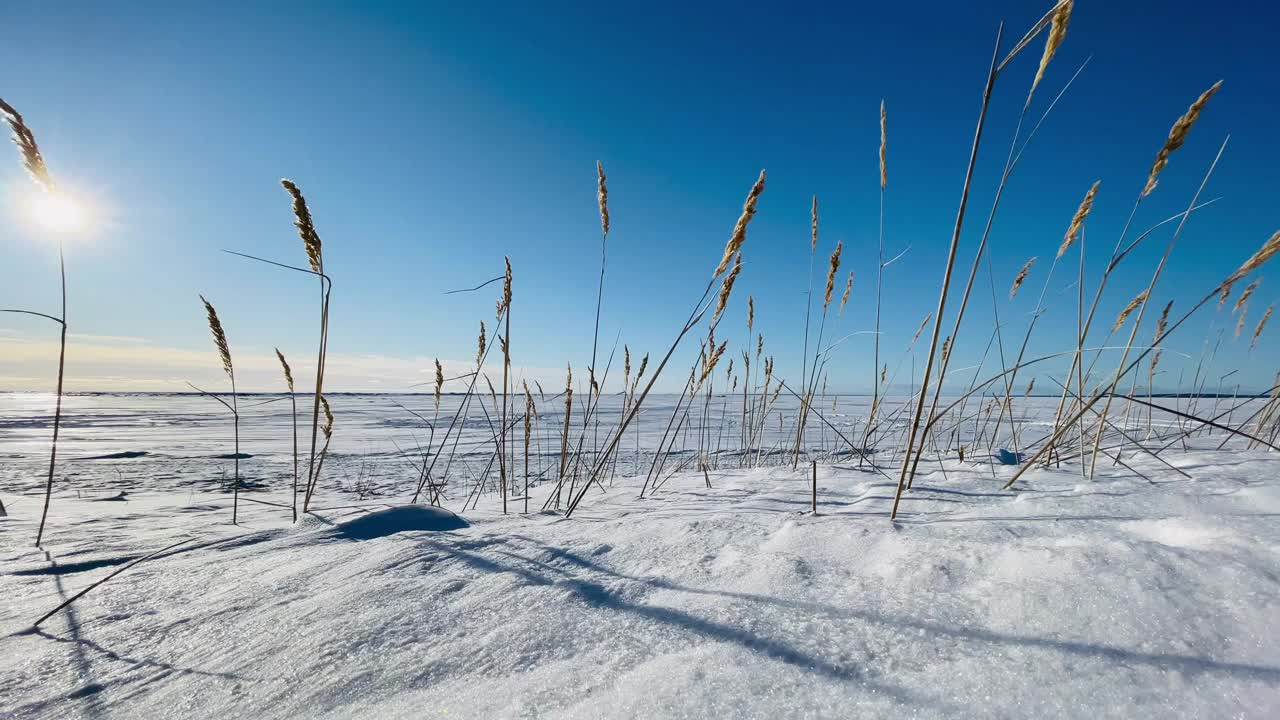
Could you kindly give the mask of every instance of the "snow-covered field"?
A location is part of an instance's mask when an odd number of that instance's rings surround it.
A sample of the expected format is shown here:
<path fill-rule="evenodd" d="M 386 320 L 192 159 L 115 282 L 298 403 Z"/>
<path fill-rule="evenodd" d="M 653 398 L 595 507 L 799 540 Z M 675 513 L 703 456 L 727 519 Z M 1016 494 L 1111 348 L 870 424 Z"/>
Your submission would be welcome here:
<path fill-rule="evenodd" d="M 728 454 L 710 474 L 682 470 L 651 498 L 636 499 L 641 480 L 620 471 L 604 492 L 593 489 L 572 519 L 536 511 L 551 485 L 534 486 L 532 513 L 504 515 L 492 493 L 457 517 L 401 503 L 417 478 L 401 451 L 413 453 L 426 432 L 384 397 L 336 397 L 334 483 L 319 490 L 319 512 L 294 526 L 281 508 L 241 501 L 241 527 L 230 526 L 230 500 L 221 483 L 230 472 L 227 420 L 198 398 L 73 397 L 44 551 L 33 549 L 46 437 L 40 396 L 0 395 L 0 493 L 11 515 L 0 523 L 0 717 L 882 717 L 1278 717 L 1280 701 L 1280 454 L 1217 448 L 1220 437 L 1198 435 L 1161 456 L 1191 478 L 1130 450 L 1123 458 L 1135 471 L 1101 462 L 1096 481 L 1083 482 L 1077 464 L 1029 473 L 1017 493 L 999 490 L 1013 469 L 977 458 L 924 465 L 895 525 L 887 519 L 894 488 L 889 478 L 854 459 L 819 464 L 818 515 L 809 514 L 809 472 L 782 467 L 743 468 Z M 290 437 L 274 402 L 244 424 L 243 471 L 263 488 L 245 496 L 279 501 L 287 497 Z M 191 541 L 129 569 L 31 631 L 31 623 L 71 595 L 134 559 L 189 537 Z M 641 457 L 663 415 L 659 401 L 637 437 Z M 859 399 L 829 414 L 838 426 L 857 427 Z M 543 452 L 552 454 L 555 417 L 544 417 Z M 376 481 L 357 487 L 342 474 L 358 479 L 362 465 Z M 399 399 L 422 413 L 430 398 Z M 445 505 L 459 511 L 465 482 Z"/>

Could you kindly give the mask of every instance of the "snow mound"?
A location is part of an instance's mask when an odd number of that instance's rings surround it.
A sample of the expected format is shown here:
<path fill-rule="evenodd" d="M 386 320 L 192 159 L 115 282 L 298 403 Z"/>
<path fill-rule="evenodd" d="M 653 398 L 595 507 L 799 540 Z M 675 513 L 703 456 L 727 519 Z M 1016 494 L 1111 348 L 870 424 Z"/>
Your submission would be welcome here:
<path fill-rule="evenodd" d="M 367 514 L 338 525 L 338 532 L 344 537 L 357 540 L 368 540 L 400 533 L 424 531 L 429 532 L 449 531 L 470 527 L 468 522 L 451 512 L 437 507 L 417 505 L 404 505 Z"/>

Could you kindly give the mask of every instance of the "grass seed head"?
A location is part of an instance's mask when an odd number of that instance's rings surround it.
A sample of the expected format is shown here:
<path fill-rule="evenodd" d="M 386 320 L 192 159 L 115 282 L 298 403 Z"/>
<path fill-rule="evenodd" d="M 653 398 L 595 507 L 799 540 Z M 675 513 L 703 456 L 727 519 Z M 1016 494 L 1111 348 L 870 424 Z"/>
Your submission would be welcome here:
<path fill-rule="evenodd" d="M 1113 333 L 1117 331 L 1123 326 L 1129 315 L 1145 301 L 1148 295 L 1148 290 L 1143 290 L 1128 303 L 1118 316 L 1112 328 Z"/>
<path fill-rule="evenodd" d="M 1262 278 L 1258 278 L 1249 284 L 1240 295 L 1233 307 L 1233 312 L 1238 312 L 1244 307 L 1260 283 Z"/>
<path fill-rule="evenodd" d="M 281 364 L 288 388 L 291 394 L 294 392 L 294 382 L 290 366 L 281 352 L 278 348 L 275 348 L 275 352 Z"/>
<path fill-rule="evenodd" d="M 601 221 L 602 233 L 606 237 L 610 229 L 610 219 L 607 200 L 608 198 L 608 192 L 606 182 L 606 176 L 603 170 L 601 162 L 597 160 L 598 190 L 598 204 Z"/>
<path fill-rule="evenodd" d="M 1274 310 L 1274 303 L 1267 307 L 1262 317 L 1255 328 L 1251 338 L 1250 351 L 1256 346 L 1257 342 Z"/>
<path fill-rule="evenodd" d="M 225 332 L 215 309 L 201 294 L 200 298 L 206 311 L 208 323 L 225 373 L 234 380 L 234 374 L 232 360 Z"/>
<path fill-rule="evenodd" d="M 1083 199 L 1072 220 L 1057 253 L 1057 257 L 1061 258 L 1076 241 L 1087 217 L 1091 211 L 1100 182 L 1096 180 Z"/>
<path fill-rule="evenodd" d="M 755 214 L 758 200 L 764 189 L 765 185 L 766 173 L 762 170 L 757 180 L 751 189 L 744 203 L 742 212 L 727 243 L 721 260 L 712 277 L 717 277 L 725 271 L 735 256 L 739 253 L 746 238 L 747 227 Z"/>
<path fill-rule="evenodd" d="M 295 216 L 294 224 L 303 242 L 311 270 L 317 273 L 323 273 L 322 244 L 314 225 L 313 220 L 304 196 L 296 184 L 288 179 L 282 179 L 281 184 L 290 195 L 292 199 L 292 209 Z"/>
<path fill-rule="evenodd" d="M 443 368 L 437 357 L 435 360 L 435 378 L 434 397 L 435 409 L 438 411 L 440 405 L 443 385 L 445 381 L 444 377 Z"/>
<path fill-rule="evenodd" d="M 325 420 L 322 431 L 327 440 L 331 439 L 334 425 L 334 417 L 329 402 L 325 396 L 321 395 L 320 399 Z"/>
<path fill-rule="evenodd" d="M 1031 257 L 1022 267 L 1015 278 L 1009 292 L 1009 300 L 1014 299 L 1020 287 L 1024 282 L 1030 269 L 1037 259 L 1037 257 Z"/>
<path fill-rule="evenodd" d="M 830 258 L 829 270 L 826 283 L 824 299 L 824 313 L 832 301 L 834 287 L 835 277 L 839 267 L 842 250 L 842 241 L 838 241 L 837 245 Z"/>
<path fill-rule="evenodd" d="M 18 111 L 2 99 L 0 99 L 0 112 L 9 126 L 12 134 L 12 140 L 19 150 L 24 167 L 34 182 L 47 192 L 53 192 L 55 186 L 33 134 Z"/>
<path fill-rule="evenodd" d="M 1140 196 L 1144 198 L 1154 190 L 1158 183 L 1158 177 L 1160 173 L 1167 165 L 1171 153 L 1183 145 L 1192 127 L 1210 98 L 1215 94 L 1222 84 L 1221 79 L 1204 92 L 1175 123 L 1172 127 L 1164 145 L 1158 153 L 1149 174 L 1147 182 Z"/>
<path fill-rule="evenodd" d="M 1074 0 L 1070 0 L 1058 6 L 1052 17 L 1050 27 L 1045 46 L 1034 80 L 1028 95 L 1027 103 L 1028 107 L 1032 95 L 1041 81 L 1050 62 L 1064 40 L 1074 4 Z"/>

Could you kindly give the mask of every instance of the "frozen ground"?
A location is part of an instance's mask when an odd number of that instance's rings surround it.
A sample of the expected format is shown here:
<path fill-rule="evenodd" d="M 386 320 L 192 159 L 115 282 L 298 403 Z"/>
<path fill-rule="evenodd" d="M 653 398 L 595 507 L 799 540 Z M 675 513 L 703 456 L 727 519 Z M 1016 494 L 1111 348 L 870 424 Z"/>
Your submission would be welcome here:
<path fill-rule="evenodd" d="M 119 411 L 118 430 L 71 432 L 70 458 L 146 449 L 148 457 L 80 461 L 79 483 L 55 497 L 46 552 L 31 547 L 39 505 L 33 489 L 40 448 L 35 430 L 9 431 L 0 441 L 5 473 L 0 493 L 12 515 L 0 522 L 0 710 L 4 717 L 699 717 L 1277 717 L 1280 703 L 1280 454 L 1216 449 L 1217 439 L 1196 437 L 1190 450 L 1165 454 L 1190 480 L 1148 458 L 1124 456 L 1149 481 L 1106 462 L 1096 482 L 1084 483 L 1075 466 L 1032 473 L 1019 493 L 998 490 L 1011 468 L 975 461 L 927 467 L 894 525 L 886 519 L 893 489 L 887 478 L 853 462 L 820 465 L 818 516 L 809 515 L 809 478 L 786 468 L 728 469 L 676 475 L 655 497 L 636 500 L 638 480 L 618 476 L 605 493 L 594 489 L 572 520 L 548 514 L 503 515 L 491 495 L 461 520 L 421 509 L 397 509 L 394 481 L 381 498 L 329 491 L 318 514 L 293 527 L 278 507 L 242 503 L 242 527 L 229 526 L 229 500 L 209 474 L 222 441 L 159 419 L 151 436 L 136 428 L 138 412 Z M 67 597 L 132 559 L 188 537 L 190 543 L 129 569 L 31 632 L 30 623 Z M 259 457 L 280 461 L 264 434 Z M 270 486 L 254 496 L 279 500 L 280 491 Z"/>

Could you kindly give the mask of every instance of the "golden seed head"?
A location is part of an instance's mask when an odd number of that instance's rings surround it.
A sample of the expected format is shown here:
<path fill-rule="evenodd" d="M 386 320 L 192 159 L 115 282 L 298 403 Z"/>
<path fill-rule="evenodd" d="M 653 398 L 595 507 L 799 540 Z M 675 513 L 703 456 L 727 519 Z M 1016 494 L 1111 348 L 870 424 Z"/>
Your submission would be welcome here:
<path fill-rule="evenodd" d="M 733 266 L 729 273 L 722 282 L 722 286 L 717 300 L 717 304 L 712 321 L 712 327 L 716 324 L 726 306 L 728 300 L 737 277 L 741 270 L 741 252 L 737 255 Z"/>
<path fill-rule="evenodd" d="M 1157 187 L 1158 176 L 1168 163 L 1171 153 L 1183 145 L 1190 130 L 1196 121 L 1210 98 L 1222 85 L 1221 79 L 1203 93 L 1175 123 L 1171 129 L 1166 142 L 1158 153 L 1149 174 L 1148 180 L 1140 197 L 1146 197 Z"/>
<path fill-rule="evenodd" d="M 509 257 L 504 256 L 505 267 L 503 293 L 501 303 L 504 310 L 509 309 L 512 298 L 512 269 Z"/>
<path fill-rule="evenodd" d="M 484 322 L 481 320 L 478 338 L 478 347 L 476 361 L 478 366 L 482 364 L 486 349 L 486 330 Z"/>
<path fill-rule="evenodd" d="M 601 162 L 597 160 L 598 188 L 598 202 L 602 231 L 603 235 L 607 236 L 610 228 L 610 219 L 607 202 L 608 196 L 608 192 L 606 182 L 606 176 L 603 170 Z"/>
<path fill-rule="evenodd" d="M 297 185 L 289 179 L 282 179 L 281 184 L 292 198 L 292 207 L 295 218 L 294 224 L 303 243 L 312 272 L 323 273 L 322 243 L 315 229 L 313 220 L 305 199 Z"/>
<path fill-rule="evenodd" d="M 1144 303 L 1148 295 L 1148 290 L 1143 290 L 1128 303 L 1118 316 L 1112 328 L 1112 332 L 1118 331 L 1123 325 L 1129 315 L 1143 303 Z"/>
<path fill-rule="evenodd" d="M 1256 327 L 1251 338 L 1250 349 L 1252 351 L 1256 345 L 1256 344 L 1274 309 L 1274 302 L 1272 305 L 1268 306 Z"/>
<path fill-rule="evenodd" d="M 749 192 L 743 207 L 742 212 L 727 243 L 721 260 L 712 277 L 717 277 L 727 269 L 734 256 L 738 254 L 745 240 L 747 227 L 756 212 L 756 207 L 759 197 L 764 190 L 766 175 L 763 169 L 757 180 Z"/>
<path fill-rule="evenodd" d="M 909 350 L 913 346 L 919 338 L 932 316 L 932 311 L 925 316 L 913 337 L 908 347 Z"/>
<path fill-rule="evenodd" d="M 840 258 L 842 251 L 842 241 L 838 241 L 837 245 L 830 258 L 829 270 L 826 283 L 824 299 L 824 313 L 832 301 L 835 277 L 840 264 Z"/>
<path fill-rule="evenodd" d="M 326 397 L 322 395 L 320 399 L 325 420 L 322 431 L 326 439 L 330 439 L 332 435 L 334 423 L 334 417 L 331 411 L 330 405 Z"/>
<path fill-rule="evenodd" d="M 442 365 L 437 357 L 435 360 L 435 378 L 434 399 L 436 411 L 439 409 L 441 398 L 443 385 L 445 381 Z"/>
<path fill-rule="evenodd" d="M 1158 343 L 1164 334 L 1167 324 L 1169 315 L 1174 301 L 1170 300 L 1163 309 L 1157 323 L 1153 338 L 1153 343 Z"/>
<path fill-rule="evenodd" d="M 1261 267 L 1280 251 L 1280 231 L 1277 231 L 1258 251 L 1241 265 L 1223 284 L 1223 297 L 1229 294 L 1231 285 L 1249 273 Z"/>
<path fill-rule="evenodd" d="M 1240 295 L 1233 307 L 1233 312 L 1238 312 L 1244 307 L 1260 283 L 1262 278 L 1258 278 L 1249 284 Z"/>
<path fill-rule="evenodd" d="M 51 192 L 55 189 L 55 185 L 46 165 L 33 134 L 18 111 L 0 98 L 0 112 L 11 129 L 13 142 L 17 146 L 22 157 L 24 167 L 32 179 L 47 192 Z"/>
<path fill-rule="evenodd" d="M 224 330 L 215 309 L 201 294 L 200 299 L 205 307 L 208 323 L 225 373 L 234 380 L 234 374 L 232 360 Z"/>
<path fill-rule="evenodd" d="M 1014 298 L 1027 276 L 1030 269 L 1037 259 L 1037 257 L 1032 257 L 1023 266 L 1018 273 L 1010 289 L 1009 294 L 1010 301 Z"/>
<path fill-rule="evenodd" d="M 1101 180 L 1095 182 L 1086 194 L 1072 220 L 1057 253 L 1057 257 L 1061 258 L 1077 239 L 1085 221 L 1091 210 Z"/>
<path fill-rule="evenodd" d="M 754 303 L 753 296 L 749 295 L 747 306 L 748 307 L 747 322 L 748 336 L 752 332 L 754 317 Z"/>
<path fill-rule="evenodd" d="M 842 313 L 850 296 L 854 278 L 854 274 L 851 270 L 848 274 L 847 282 L 842 295 L 839 307 L 838 314 Z"/>
<path fill-rule="evenodd" d="M 1027 104 L 1029 105 L 1031 97 L 1042 78 L 1052 58 L 1064 40 L 1074 3 L 1074 0 L 1068 0 L 1067 2 L 1060 4 L 1053 14 L 1045 47 L 1032 85 L 1028 95 Z"/>
<path fill-rule="evenodd" d="M 816 252 L 816 248 L 818 236 L 818 200 L 815 194 L 812 199 L 811 218 L 811 252 Z"/>
<path fill-rule="evenodd" d="M 1247 314 L 1247 303 L 1241 309 L 1234 333 L 1234 336 L 1237 340 L 1241 335 L 1245 326 L 1245 322 Z"/>
<path fill-rule="evenodd" d="M 279 349 L 275 347 L 275 352 L 281 364 L 288 388 L 291 394 L 294 390 L 294 382 L 291 371 L 291 368 L 283 355 Z"/>

